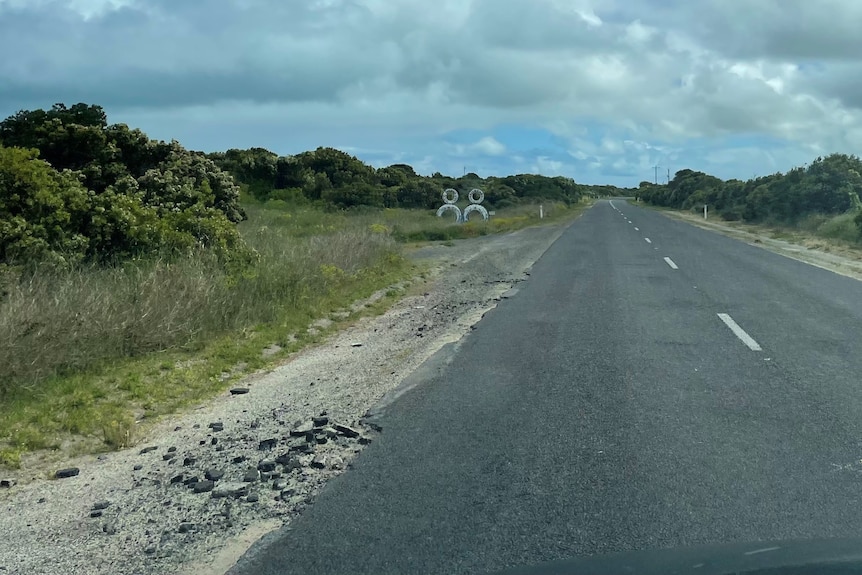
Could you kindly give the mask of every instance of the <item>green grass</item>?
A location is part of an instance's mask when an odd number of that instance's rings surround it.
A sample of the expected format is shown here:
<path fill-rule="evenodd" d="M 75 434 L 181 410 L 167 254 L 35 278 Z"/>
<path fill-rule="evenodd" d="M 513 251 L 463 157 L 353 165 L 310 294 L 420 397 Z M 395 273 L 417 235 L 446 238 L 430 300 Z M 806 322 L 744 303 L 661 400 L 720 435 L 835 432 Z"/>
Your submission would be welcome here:
<path fill-rule="evenodd" d="M 452 222 L 451 216 L 438 217 L 432 212 L 419 214 L 411 213 L 408 218 L 394 210 L 385 210 L 382 216 L 382 224 L 390 227 L 393 237 L 402 242 L 440 241 L 449 246 L 452 240 L 463 239 L 493 234 L 509 232 L 533 225 L 554 223 L 577 215 L 590 205 L 587 201 L 569 207 L 562 203 L 543 203 L 544 219 L 539 218 L 539 204 L 521 205 L 498 210 L 487 222 L 481 220 L 478 214 L 472 214 L 472 220 L 462 224 Z"/>
<path fill-rule="evenodd" d="M 41 270 L 29 276 L 0 275 L 0 465 L 16 467 L 25 453 L 60 448 L 73 436 L 78 450 L 92 452 L 134 445 L 141 425 L 222 392 L 245 373 L 271 364 L 357 317 L 338 314 L 353 302 L 419 273 L 402 255 L 397 243 L 440 240 L 450 245 L 452 240 L 515 230 L 530 225 L 560 221 L 580 213 L 586 205 L 544 204 L 546 219 L 538 220 L 538 206 L 521 206 L 499 210 L 489 223 L 473 221 L 460 225 L 436 217 L 433 211 L 395 210 L 329 211 L 272 202 L 244 206 L 250 218 L 239 227 L 245 241 L 261 255 L 258 263 L 240 276 L 227 274 L 214 256 L 205 252 L 178 261 L 148 260 L 111 268 L 79 268 L 65 271 Z M 357 313 L 378 313 L 405 292 L 402 287 L 389 287 L 383 299 Z M 336 320 L 328 329 L 309 332 L 309 324 L 324 316 Z M 261 353 L 275 344 L 280 347 L 274 355 Z"/>
<path fill-rule="evenodd" d="M 827 216 L 818 214 L 809 216 L 799 223 L 798 228 L 813 233 L 819 237 L 831 240 L 836 240 L 850 244 L 858 245 L 862 239 L 859 228 L 855 222 L 856 213 L 852 212 L 833 216 Z"/>
<path fill-rule="evenodd" d="M 23 453 L 59 447 L 69 435 L 90 437 L 93 449 L 123 447 L 134 443 L 135 422 L 167 413 L 222 391 L 231 381 L 223 375 L 243 363 L 246 371 L 258 368 L 321 336 L 306 334 L 309 323 L 414 273 L 389 235 L 366 229 L 363 222 L 330 222 L 328 214 L 299 214 L 302 224 L 295 226 L 282 214 L 252 208 L 241 230 L 247 242 L 260 253 L 260 263 L 239 278 L 226 274 L 214 258 L 205 253 L 177 261 L 146 261 L 109 269 L 83 268 L 65 271 L 44 271 L 5 282 L 5 295 L 0 303 L 0 464 L 17 466 Z M 274 343 L 284 348 L 279 355 L 264 357 L 261 352 Z"/>

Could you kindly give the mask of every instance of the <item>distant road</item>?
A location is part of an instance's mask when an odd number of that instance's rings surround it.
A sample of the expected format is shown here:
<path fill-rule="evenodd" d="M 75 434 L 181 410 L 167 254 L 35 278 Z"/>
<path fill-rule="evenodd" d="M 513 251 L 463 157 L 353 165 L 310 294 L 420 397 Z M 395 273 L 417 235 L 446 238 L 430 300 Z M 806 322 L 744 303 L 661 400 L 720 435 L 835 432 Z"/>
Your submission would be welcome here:
<path fill-rule="evenodd" d="M 639 208 L 623 200 L 602 200 L 575 222 L 534 266 L 530 280 L 485 317 L 459 346 L 441 352 L 413 376 L 418 385 L 380 413 L 383 435 L 363 452 L 352 469 L 329 484 L 312 507 L 285 532 L 249 552 L 234 574 L 468 574 L 580 555 L 718 542 L 857 536 L 862 532 L 862 283 Z"/>

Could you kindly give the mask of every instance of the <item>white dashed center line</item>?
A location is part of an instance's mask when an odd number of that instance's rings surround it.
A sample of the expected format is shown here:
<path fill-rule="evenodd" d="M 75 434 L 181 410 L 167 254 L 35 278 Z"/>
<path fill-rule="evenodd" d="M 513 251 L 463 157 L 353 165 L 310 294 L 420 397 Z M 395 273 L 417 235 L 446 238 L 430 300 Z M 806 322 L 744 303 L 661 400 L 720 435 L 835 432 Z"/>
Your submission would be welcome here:
<path fill-rule="evenodd" d="M 638 227 L 633 228 L 636 230 L 634 231 L 640 231 Z"/>
<path fill-rule="evenodd" d="M 763 351 L 759 344 L 738 325 L 728 314 L 722 313 L 717 313 L 718 317 L 724 322 L 743 343 L 753 351 Z"/>
<path fill-rule="evenodd" d="M 674 263 L 670 257 L 664 257 L 664 261 L 673 269 L 675 270 L 679 269 L 677 265 Z"/>
<path fill-rule="evenodd" d="M 650 244 L 652 243 L 650 239 L 648 238 L 644 238 L 647 243 Z"/>

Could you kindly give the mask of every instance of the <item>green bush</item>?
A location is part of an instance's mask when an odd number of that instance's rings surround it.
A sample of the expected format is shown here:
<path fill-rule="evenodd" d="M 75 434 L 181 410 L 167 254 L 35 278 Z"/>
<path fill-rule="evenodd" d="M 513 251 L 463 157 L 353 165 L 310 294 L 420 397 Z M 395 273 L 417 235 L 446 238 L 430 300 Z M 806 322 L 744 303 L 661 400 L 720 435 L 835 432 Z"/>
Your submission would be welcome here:
<path fill-rule="evenodd" d="M 246 217 L 239 203 L 239 189 L 231 176 L 203 154 L 190 152 L 175 142 L 167 143 L 150 140 L 144 133 L 121 124 L 109 126 L 101 107 L 78 104 L 68 109 L 60 103 L 49 110 L 22 111 L 0 123 L 0 263 L 20 265 L 50 262 L 68 265 L 83 262 L 107 263 L 158 254 L 163 257 L 206 247 L 231 264 L 250 263 L 254 253 L 245 246 L 235 226 Z"/>

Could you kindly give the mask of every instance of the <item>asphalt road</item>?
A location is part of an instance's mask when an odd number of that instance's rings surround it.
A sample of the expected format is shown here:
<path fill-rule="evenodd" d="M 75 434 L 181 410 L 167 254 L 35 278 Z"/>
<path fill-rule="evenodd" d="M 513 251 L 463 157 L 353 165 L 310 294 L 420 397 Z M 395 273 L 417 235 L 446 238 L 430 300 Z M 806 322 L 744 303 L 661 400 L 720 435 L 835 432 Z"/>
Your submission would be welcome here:
<path fill-rule="evenodd" d="M 500 302 L 459 345 L 442 351 L 413 376 L 415 387 L 379 413 L 384 432 L 356 461 L 355 467 L 329 484 L 312 507 L 287 530 L 251 549 L 234 574 L 479 573 L 573 556 L 738 541 L 860 536 L 862 532 L 862 283 L 669 218 L 620 200 L 601 201 L 571 226 L 534 266 L 531 277 L 514 297 Z"/>

